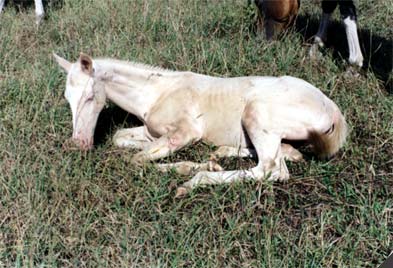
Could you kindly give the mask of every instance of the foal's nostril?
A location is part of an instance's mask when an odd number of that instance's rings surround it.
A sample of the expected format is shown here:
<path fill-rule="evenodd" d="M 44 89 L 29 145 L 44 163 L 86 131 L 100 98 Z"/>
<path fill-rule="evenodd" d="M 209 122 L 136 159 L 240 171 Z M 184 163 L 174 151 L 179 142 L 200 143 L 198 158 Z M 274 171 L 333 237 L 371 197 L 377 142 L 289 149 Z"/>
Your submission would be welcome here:
<path fill-rule="evenodd" d="M 82 150 L 87 150 L 91 149 L 92 145 L 92 141 L 91 143 L 90 140 L 86 139 L 82 139 L 74 138 L 73 136 L 73 141 L 75 144 L 76 145 Z"/>
<path fill-rule="evenodd" d="M 79 147 L 83 150 L 87 150 L 85 151 L 92 149 L 93 145 L 93 140 L 91 139 L 81 139 L 83 140 L 79 140 Z"/>

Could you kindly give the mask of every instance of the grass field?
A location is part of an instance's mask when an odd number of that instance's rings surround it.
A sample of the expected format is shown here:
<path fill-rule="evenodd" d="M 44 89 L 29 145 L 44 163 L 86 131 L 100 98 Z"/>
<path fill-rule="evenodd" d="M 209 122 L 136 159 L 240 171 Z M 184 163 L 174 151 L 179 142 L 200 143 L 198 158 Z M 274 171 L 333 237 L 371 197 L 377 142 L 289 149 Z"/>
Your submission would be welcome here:
<path fill-rule="evenodd" d="M 207 1 L 178 0 L 90 1 L 67 0 L 48 3 L 46 18 L 38 29 L 34 22 L 34 5 L 20 10 L 18 5 L 9 2 L 0 18 L 0 267 L 375 267 L 383 262 L 393 248 L 393 111 L 392 68 L 393 2 L 357 0 L 361 41 L 367 64 L 358 77 L 348 75 L 346 62 L 347 52 L 344 29 L 338 24 L 330 30 L 331 41 L 318 63 L 308 59 L 309 39 L 317 30 L 319 12 L 319 1 L 303 1 L 297 27 L 278 42 L 268 43 L 255 34 L 255 8 L 246 1 L 213 0 Z M 142 169 L 132 166 L 130 160 L 135 151 L 117 149 L 112 145 L 111 137 L 118 128 L 139 124 L 133 117 L 111 104 L 102 112 L 98 123 L 94 150 L 86 152 L 64 150 L 62 146 L 72 133 L 71 112 L 64 97 L 65 77 L 51 56 L 53 51 L 70 60 L 76 60 L 81 51 L 96 57 L 104 56 L 136 61 L 177 70 L 189 70 L 206 74 L 224 76 L 259 75 L 292 75 L 306 80 L 320 88 L 337 103 L 345 114 L 351 130 L 347 145 L 330 161 L 319 161 L 308 155 L 306 162 L 288 165 L 292 177 L 287 183 L 249 182 L 199 188 L 183 199 L 174 199 L 175 188 L 188 179 L 174 173 L 161 174 L 150 164 Z M 214 146 L 201 143 L 173 155 L 164 161 L 184 160 L 205 161 Z M 228 169 L 240 168 L 255 164 L 253 160 L 228 159 L 221 163 Z"/>

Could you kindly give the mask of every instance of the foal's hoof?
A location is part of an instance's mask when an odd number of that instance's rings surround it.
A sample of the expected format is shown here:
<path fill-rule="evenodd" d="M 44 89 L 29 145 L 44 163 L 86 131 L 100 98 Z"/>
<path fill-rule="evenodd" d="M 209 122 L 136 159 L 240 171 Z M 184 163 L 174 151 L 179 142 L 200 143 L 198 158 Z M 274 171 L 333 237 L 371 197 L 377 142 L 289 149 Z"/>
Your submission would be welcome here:
<path fill-rule="evenodd" d="M 138 153 L 134 155 L 131 159 L 131 163 L 134 165 L 139 166 L 143 166 L 143 165 L 146 161 L 146 157 L 144 153 Z"/>
<path fill-rule="evenodd" d="M 267 181 L 280 182 L 284 182 L 289 180 L 290 176 L 287 168 L 284 161 L 284 165 L 280 165 L 282 166 L 279 168 L 278 168 L 272 172 L 268 173 L 266 177 L 267 177 Z"/>
<path fill-rule="evenodd" d="M 113 137 L 113 142 L 115 146 L 122 148 L 132 147 L 132 143 L 131 141 L 134 137 L 134 135 L 129 134 L 127 130 L 126 129 L 122 129 L 117 131 Z"/>
<path fill-rule="evenodd" d="M 175 198 L 181 198 L 188 194 L 189 191 L 190 190 L 185 187 L 182 186 L 177 188 Z"/>
<path fill-rule="evenodd" d="M 293 149 L 286 155 L 285 155 L 284 159 L 294 162 L 301 162 L 305 159 L 303 159 L 303 155 L 296 149 Z"/>
<path fill-rule="evenodd" d="M 215 171 L 213 172 L 223 171 L 224 169 L 214 160 L 209 160 L 208 163 L 208 171 Z"/>

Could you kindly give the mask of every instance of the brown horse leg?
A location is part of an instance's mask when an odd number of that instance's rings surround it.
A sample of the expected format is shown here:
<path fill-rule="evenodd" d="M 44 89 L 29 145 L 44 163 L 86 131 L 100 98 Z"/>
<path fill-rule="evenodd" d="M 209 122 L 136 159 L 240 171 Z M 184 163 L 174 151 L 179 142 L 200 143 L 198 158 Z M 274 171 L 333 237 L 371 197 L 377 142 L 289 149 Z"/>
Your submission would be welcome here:
<path fill-rule="evenodd" d="M 285 23 L 279 22 L 271 18 L 267 18 L 266 20 L 265 18 L 265 29 L 266 39 L 269 40 L 276 39 L 279 34 L 283 31 Z"/>

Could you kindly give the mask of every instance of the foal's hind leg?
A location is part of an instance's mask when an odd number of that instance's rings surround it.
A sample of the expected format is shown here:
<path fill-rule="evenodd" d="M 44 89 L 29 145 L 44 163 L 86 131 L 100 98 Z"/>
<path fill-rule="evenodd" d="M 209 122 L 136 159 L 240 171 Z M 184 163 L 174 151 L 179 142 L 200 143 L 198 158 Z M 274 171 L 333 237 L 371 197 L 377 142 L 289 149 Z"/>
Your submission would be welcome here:
<path fill-rule="evenodd" d="M 289 177 L 289 173 L 287 169 L 281 148 L 281 135 L 275 128 L 276 123 L 268 123 L 274 121 L 274 114 L 270 113 L 268 108 L 264 107 L 261 103 L 255 101 L 246 107 L 242 119 L 242 123 L 257 153 L 258 159 L 258 164 L 252 170 L 258 179 L 267 178 L 270 180 L 287 180 Z"/>
<path fill-rule="evenodd" d="M 289 178 L 289 174 L 283 157 L 281 151 L 281 137 L 276 132 L 266 130 L 270 129 L 268 125 L 264 125 L 263 122 L 270 122 L 269 115 L 257 102 L 255 104 L 251 104 L 246 107 L 242 120 L 244 126 L 250 139 L 256 150 L 258 157 L 258 163 L 256 167 L 246 170 L 241 170 L 214 172 L 209 172 L 205 171 L 199 172 L 190 180 L 186 182 L 180 187 L 177 190 L 176 196 L 180 196 L 185 194 L 198 185 L 209 184 L 215 184 L 228 183 L 244 179 L 261 180 L 265 178 L 269 180 L 285 180 Z"/>
<path fill-rule="evenodd" d="M 261 180 L 265 178 L 269 180 L 277 180 L 281 179 L 284 180 L 288 179 L 289 174 L 283 157 L 281 157 L 274 159 L 277 155 L 280 155 L 280 138 L 275 135 L 262 135 L 260 140 L 255 139 L 257 151 L 259 150 L 258 157 L 260 159 L 264 159 L 263 161 L 259 160 L 258 165 L 252 169 L 244 170 L 222 171 L 217 172 L 203 171 L 198 172 L 193 178 L 185 183 L 177 189 L 176 198 L 184 195 L 194 188 L 200 185 L 209 185 L 235 182 L 246 179 L 249 180 Z M 263 156 L 260 148 L 264 147 Z M 259 134 L 255 134 L 256 137 Z"/>

